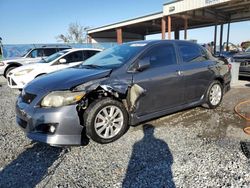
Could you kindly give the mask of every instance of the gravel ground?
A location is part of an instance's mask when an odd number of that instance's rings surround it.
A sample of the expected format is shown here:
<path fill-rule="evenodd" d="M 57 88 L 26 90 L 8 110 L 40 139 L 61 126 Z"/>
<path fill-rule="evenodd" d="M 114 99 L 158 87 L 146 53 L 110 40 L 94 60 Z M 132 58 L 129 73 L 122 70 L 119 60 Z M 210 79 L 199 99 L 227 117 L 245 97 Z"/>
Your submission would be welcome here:
<path fill-rule="evenodd" d="M 250 162 L 241 151 L 239 142 L 243 140 L 250 140 L 250 136 L 244 134 L 242 128 L 246 123 L 233 113 L 233 107 L 240 101 L 250 98 L 250 87 L 232 89 L 225 97 L 221 106 L 215 110 L 209 110 L 199 107 L 172 114 L 130 129 L 122 138 L 115 142 L 107 145 L 100 145 L 91 141 L 87 146 L 66 148 L 56 148 L 43 144 L 30 142 L 16 125 L 14 103 L 19 92 L 10 89 L 6 86 L 4 78 L 0 78 L 0 175 L 0 187 L 250 187 Z"/>

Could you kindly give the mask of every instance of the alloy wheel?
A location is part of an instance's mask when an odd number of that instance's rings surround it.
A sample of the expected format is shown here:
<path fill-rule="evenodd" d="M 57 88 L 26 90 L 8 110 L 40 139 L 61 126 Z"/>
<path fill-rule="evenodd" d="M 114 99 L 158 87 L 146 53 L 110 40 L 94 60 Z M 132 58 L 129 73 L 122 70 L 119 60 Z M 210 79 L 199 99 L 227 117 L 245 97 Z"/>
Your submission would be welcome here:
<path fill-rule="evenodd" d="M 219 84 L 214 84 L 210 90 L 209 97 L 210 103 L 215 106 L 219 104 L 221 100 L 222 94 L 222 90 Z"/>
<path fill-rule="evenodd" d="M 122 128 L 124 121 L 124 117 L 122 112 L 117 106 L 111 105 L 109 106 L 107 106 L 101 109 L 96 116 L 94 123 L 94 127 L 97 135 L 101 137 L 101 138 L 108 139 L 115 137 L 120 131 Z"/>

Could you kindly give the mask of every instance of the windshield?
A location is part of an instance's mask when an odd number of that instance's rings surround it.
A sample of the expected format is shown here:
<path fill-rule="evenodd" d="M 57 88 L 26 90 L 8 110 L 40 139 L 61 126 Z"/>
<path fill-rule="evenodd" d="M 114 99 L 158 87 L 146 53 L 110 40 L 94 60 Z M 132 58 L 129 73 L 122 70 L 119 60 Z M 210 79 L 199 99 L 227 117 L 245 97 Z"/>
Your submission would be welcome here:
<path fill-rule="evenodd" d="M 129 44 L 125 44 L 113 47 L 101 52 L 94 56 L 88 59 L 83 63 L 81 67 L 83 68 L 87 66 L 95 67 L 108 68 L 117 68 L 121 66 L 130 60 L 134 57 L 145 47 L 147 43 L 127 43 Z"/>
<path fill-rule="evenodd" d="M 68 52 L 66 51 L 62 51 L 55 53 L 47 57 L 42 59 L 39 63 L 49 63 L 53 61 L 66 53 Z"/>

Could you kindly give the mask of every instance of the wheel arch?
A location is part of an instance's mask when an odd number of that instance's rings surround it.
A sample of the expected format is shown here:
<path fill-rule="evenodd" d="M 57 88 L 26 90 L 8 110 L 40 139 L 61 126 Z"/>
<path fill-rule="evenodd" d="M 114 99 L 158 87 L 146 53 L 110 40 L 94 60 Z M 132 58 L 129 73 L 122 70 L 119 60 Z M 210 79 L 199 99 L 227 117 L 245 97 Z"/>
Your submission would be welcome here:
<path fill-rule="evenodd" d="M 17 62 L 8 62 L 7 65 L 9 65 L 5 68 L 4 73 L 5 77 L 6 75 L 7 70 L 11 67 L 19 67 L 23 65 Z"/>
<path fill-rule="evenodd" d="M 225 83 L 223 78 L 221 77 L 217 77 L 213 80 L 218 81 L 221 83 L 222 87 L 224 87 L 224 83 Z"/>

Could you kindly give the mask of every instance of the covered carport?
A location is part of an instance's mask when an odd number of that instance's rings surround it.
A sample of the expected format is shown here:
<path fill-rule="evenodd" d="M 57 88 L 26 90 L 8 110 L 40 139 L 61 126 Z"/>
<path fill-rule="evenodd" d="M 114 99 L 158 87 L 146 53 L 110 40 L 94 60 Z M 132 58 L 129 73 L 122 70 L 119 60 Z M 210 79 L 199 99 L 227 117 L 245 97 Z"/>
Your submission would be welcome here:
<path fill-rule="evenodd" d="M 171 32 L 174 32 L 174 39 L 180 39 L 180 31 L 184 30 L 184 39 L 188 39 L 188 29 L 201 28 L 201 27 L 214 26 L 214 51 L 216 48 L 218 25 L 220 28 L 220 49 L 222 49 L 222 44 L 224 24 L 228 24 L 227 31 L 227 43 L 229 42 L 230 32 L 230 23 L 236 22 L 245 21 L 250 19 L 250 0 L 198 0 L 194 1 L 186 0 L 178 0 L 171 3 L 163 4 L 163 11 L 153 14 L 140 17 L 133 19 L 88 30 L 89 43 L 108 42 L 115 42 L 120 43 L 139 40 L 144 40 L 145 36 L 155 34 L 161 33 L 161 39 L 171 39 Z"/>

